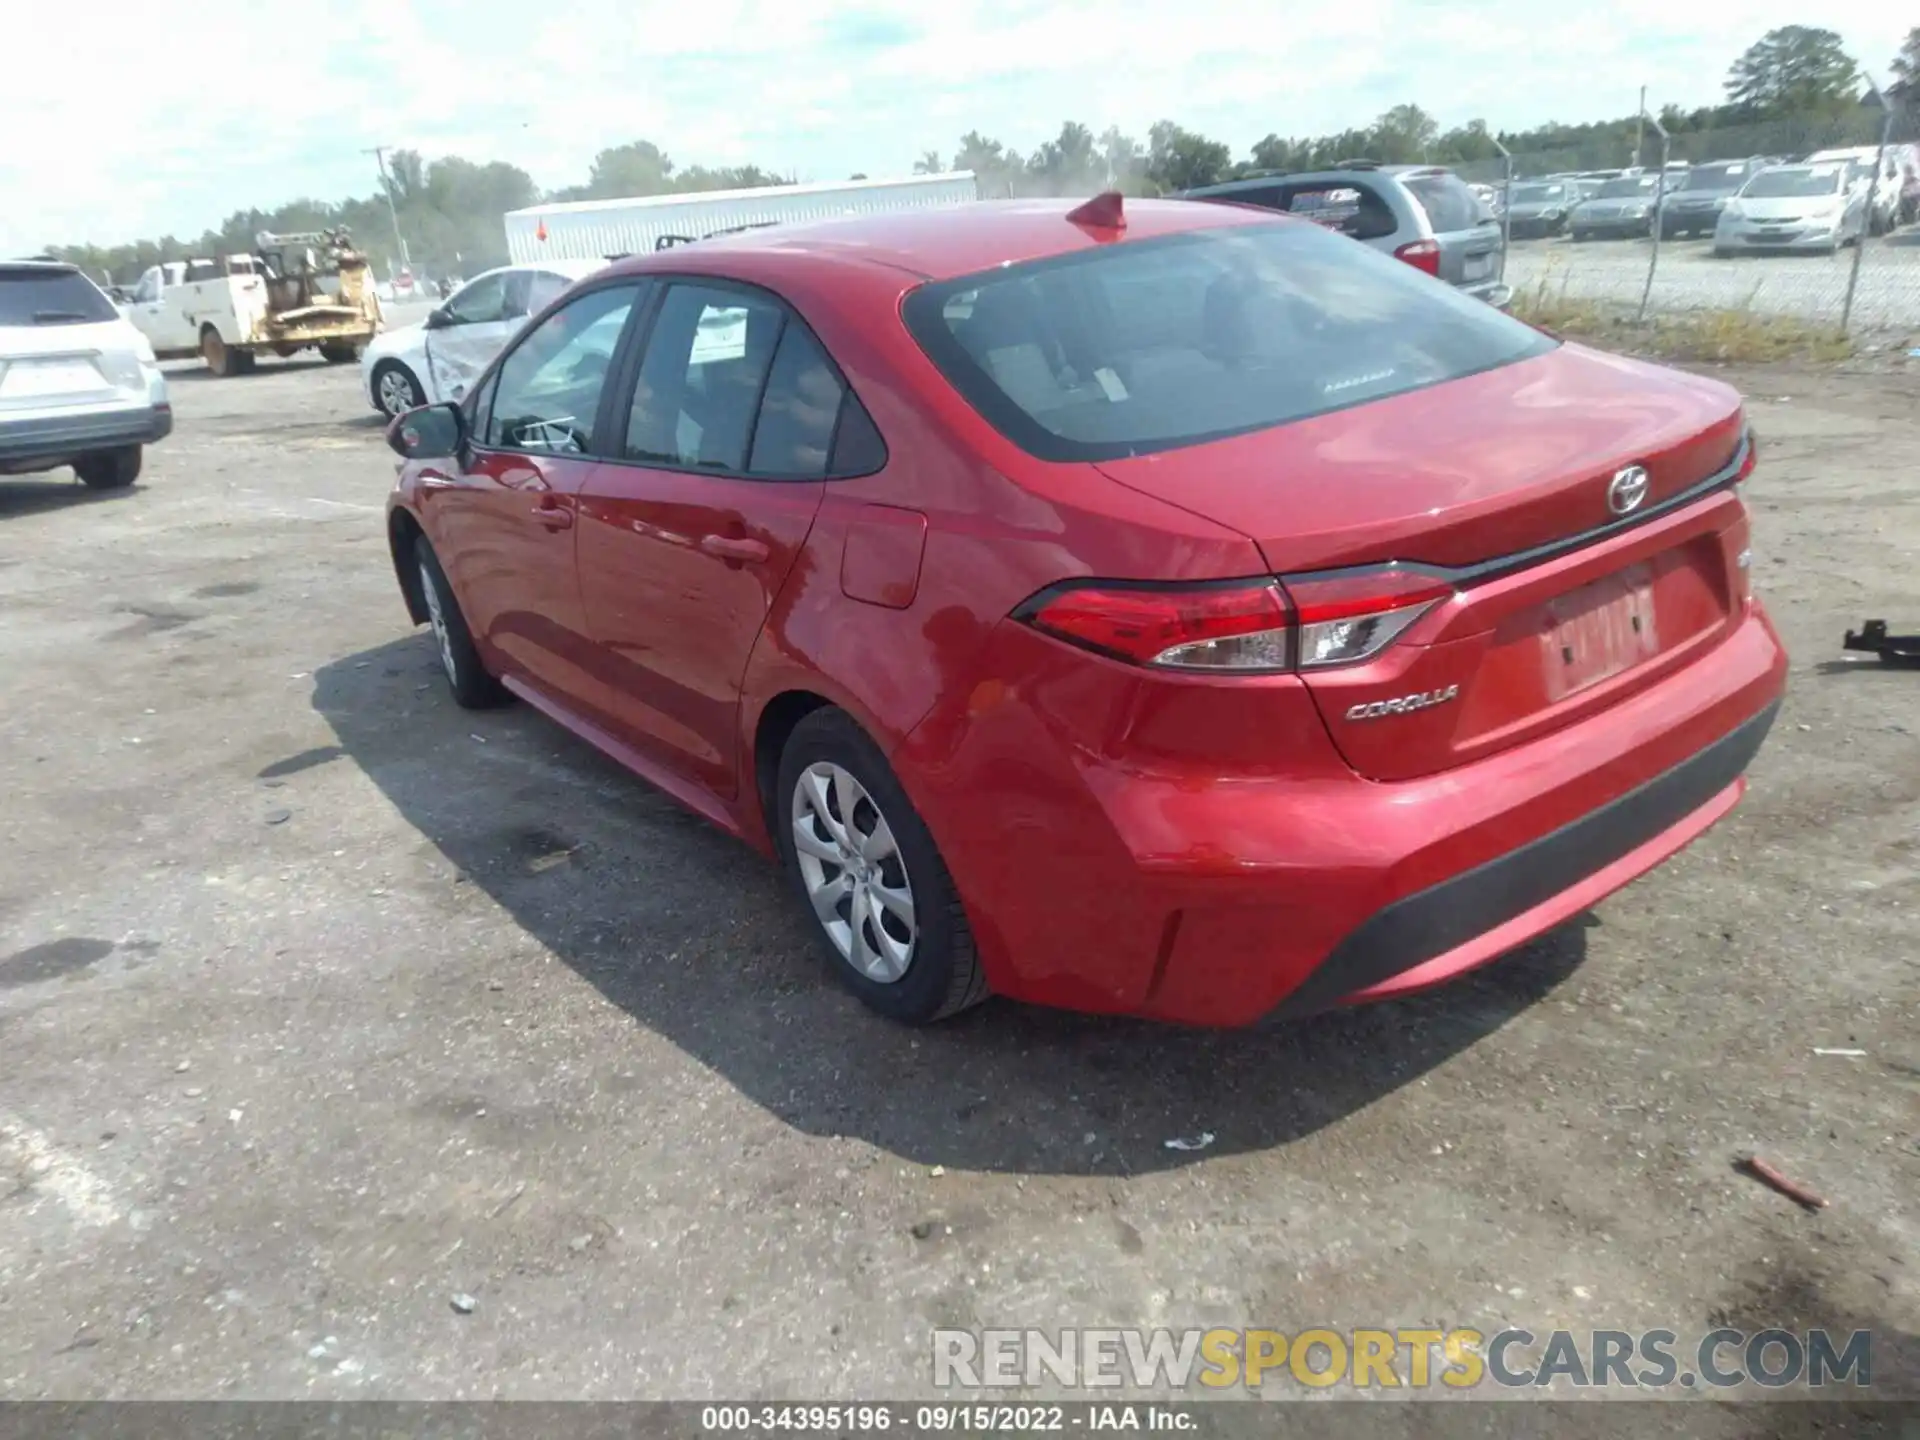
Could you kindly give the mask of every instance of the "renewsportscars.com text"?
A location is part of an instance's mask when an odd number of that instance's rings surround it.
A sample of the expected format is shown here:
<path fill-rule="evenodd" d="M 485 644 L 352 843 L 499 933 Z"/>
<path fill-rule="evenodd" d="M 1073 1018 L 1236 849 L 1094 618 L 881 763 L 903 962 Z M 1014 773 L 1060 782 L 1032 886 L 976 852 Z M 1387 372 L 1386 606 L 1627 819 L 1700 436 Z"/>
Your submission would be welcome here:
<path fill-rule="evenodd" d="M 1535 1332 L 1517 1327 L 1489 1333 L 1468 1329 L 1314 1327 L 1291 1333 L 1266 1329 L 1150 1330 L 1109 1329 L 934 1331 L 933 1381 L 941 1389 L 1035 1388 L 1054 1384 L 1072 1389 L 1223 1390 L 1289 1385 L 1384 1390 L 1407 1388 L 1706 1388 L 1867 1387 L 1872 1385 L 1872 1332 L 1715 1329 L 1689 1342 L 1670 1329 Z"/>

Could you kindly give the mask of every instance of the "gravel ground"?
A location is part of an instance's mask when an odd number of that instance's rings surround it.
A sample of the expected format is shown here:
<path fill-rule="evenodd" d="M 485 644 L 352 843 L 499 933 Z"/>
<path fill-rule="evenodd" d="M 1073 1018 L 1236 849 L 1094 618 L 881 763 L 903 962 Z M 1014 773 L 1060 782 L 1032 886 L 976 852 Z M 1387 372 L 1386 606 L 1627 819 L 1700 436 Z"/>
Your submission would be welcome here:
<path fill-rule="evenodd" d="M 349 371 L 295 361 L 228 382 L 177 372 L 178 427 L 132 493 L 102 499 L 61 478 L 0 484 L 5 870 L 0 875 L 0 1397 L 905 1397 L 929 1391 L 932 1326 L 1671 1326 L 1873 1327 L 1877 1378 L 1920 1374 L 1920 1013 L 1920 676 L 1840 659 L 1841 629 L 1871 614 L 1920 623 L 1920 426 L 1908 375 L 1747 374 L 1765 457 L 1755 482 L 1757 576 L 1796 658 L 1790 693 L 1742 808 L 1688 852 L 1573 925 L 1442 993 L 1267 1033 L 1201 1034 L 992 1003 L 929 1033 L 890 1028 L 832 988 L 774 872 L 525 709 L 460 713 L 397 599 L 379 521 L 393 466 Z M 1832 1199 L 1811 1215 L 1730 1168 L 1751 1147 Z M 1163 1143 L 1205 1131 L 1216 1139 L 1193 1153 Z"/>
<path fill-rule="evenodd" d="M 1706 239 L 1663 242 L 1648 307 L 1655 313 L 1701 309 L 1742 309 L 1838 325 L 1854 259 L 1851 248 L 1835 256 L 1740 256 L 1716 260 Z M 1650 241 L 1595 241 L 1578 244 L 1558 239 L 1514 242 L 1508 261 L 1506 280 L 1518 289 L 1539 283 L 1575 298 L 1617 304 L 1640 304 L 1652 249 Z M 1853 310 L 1857 332 L 1898 332 L 1920 345 L 1920 227 L 1909 227 L 1890 236 L 1869 240 L 1862 257 Z"/>

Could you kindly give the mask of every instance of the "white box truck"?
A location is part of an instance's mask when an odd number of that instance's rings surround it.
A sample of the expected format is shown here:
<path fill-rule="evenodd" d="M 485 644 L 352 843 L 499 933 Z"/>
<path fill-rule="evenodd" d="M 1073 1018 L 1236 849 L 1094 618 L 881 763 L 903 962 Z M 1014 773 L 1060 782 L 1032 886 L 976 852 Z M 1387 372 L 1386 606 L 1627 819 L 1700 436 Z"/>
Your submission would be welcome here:
<path fill-rule="evenodd" d="M 766 187 L 728 191 L 665 194 L 651 197 L 547 204 L 506 213 L 505 224 L 509 255 L 518 264 L 548 260 L 605 260 L 655 250 L 725 232 L 787 222 L 911 209 L 944 207 L 973 202 L 979 197 L 973 172 L 963 171 L 901 179 Z"/>

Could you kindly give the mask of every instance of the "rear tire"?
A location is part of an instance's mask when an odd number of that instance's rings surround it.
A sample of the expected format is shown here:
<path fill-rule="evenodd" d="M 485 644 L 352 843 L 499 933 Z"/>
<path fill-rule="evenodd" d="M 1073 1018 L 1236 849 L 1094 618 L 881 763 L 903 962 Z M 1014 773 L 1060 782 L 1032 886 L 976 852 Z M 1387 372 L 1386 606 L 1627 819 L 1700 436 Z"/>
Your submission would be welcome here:
<path fill-rule="evenodd" d="M 140 473 L 142 464 L 142 447 L 132 446 L 85 456 L 74 462 L 74 469 L 79 479 L 91 489 L 121 489 L 132 485 Z"/>
<path fill-rule="evenodd" d="M 465 709 L 490 708 L 503 702 L 507 694 L 485 667 L 445 573 L 424 536 L 414 540 L 413 557 L 430 626 L 455 702 Z"/>
<path fill-rule="evenodd" d="M 343 364 L 358 361 L 361 347 L 354 343 L 325 344 L 319 347 L 319 353 L 328 364 Z"/>
<path fill-rule="evenodd" d="M 200 353 L 209 370 L 215 375 L 224 378 L 236 376 L 251 368 L 251 355 L 228 346 L 213 326 L 209 325 L 202 329 L 200 340 Z"/>
<path fill-rule="evenodd" d="M 847 714 L 830 706 L 808 714 L 795 728 L 784 747 L 778 772 L 773 819 L 779 850 L 814 935 L 838 980 L 869 1008 L 897 1022 L 919 1026 L 946 1018 L 987 998 L 986 980 L 961 902 L 933 839 L 877 747 Z"/>

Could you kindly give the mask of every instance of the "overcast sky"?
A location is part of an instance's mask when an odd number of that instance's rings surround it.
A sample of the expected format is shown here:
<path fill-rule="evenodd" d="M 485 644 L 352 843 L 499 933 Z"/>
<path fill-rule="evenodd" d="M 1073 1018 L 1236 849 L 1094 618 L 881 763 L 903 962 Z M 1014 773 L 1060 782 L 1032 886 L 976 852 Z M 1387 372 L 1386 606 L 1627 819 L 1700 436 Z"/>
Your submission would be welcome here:
<path fill-rule="evenodd" d="M 1915 14 L 1886 0 L 1614 0 L 1606 5 L 1513 0 L 1328 0 L 1299 8 L 1261 0 L 1056 0 L 849 0 L 844 5 L 796 0 L 280 0 L 169 7 L 97 0 L 29 7 L 11 23 L 0 123 L 0 256 L 78 240 L 110 243 L 167 232 L 194 237 L 238 208 L 311 195 L 332 199 L 377 188 L 374 160 L 361 149 L 379 143 L 519 164 L 544 188 L 582 181 L 597 149 L 640 137 L 655 140 L 679 165 L 753 162 L 815 180 L 906 172 L 926 148 L 948 154 L 971 127 L 1027 152 L 1069 118 L 1138 135 L 1163 116 L 1231 143 L 1237 156 L 1268 131 L 1299 136 L 1363 125 L 1391 104 L 1413 100 L 1449 125 L 1482 116 L 1497 128 L 1628 115 L 1645 83 L 1651 107 L 1716 103 L 1728 63 L 1771 26 L 1800 22 L 1837 28 L 1855 56 L 1881 76 Z"/>

